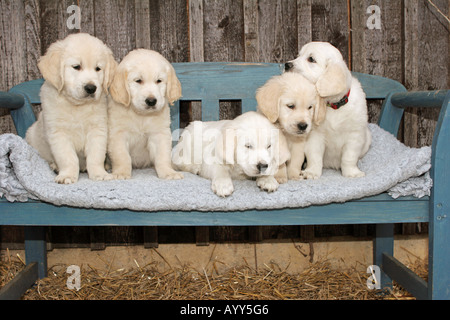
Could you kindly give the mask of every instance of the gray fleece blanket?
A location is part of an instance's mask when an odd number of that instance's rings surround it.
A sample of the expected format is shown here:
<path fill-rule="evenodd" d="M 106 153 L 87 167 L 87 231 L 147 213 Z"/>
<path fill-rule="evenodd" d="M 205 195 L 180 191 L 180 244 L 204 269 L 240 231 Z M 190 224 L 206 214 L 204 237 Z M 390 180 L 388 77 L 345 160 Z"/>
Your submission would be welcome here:
<path fill-rule="evenodd" d="M 177 181 L 166 181 L 158 179 L 153 169 L 133 170 L 132 179 L 124 181 L 107 181 L 97 182 L 89 180 L 86 174 L 81 174 L 78 183 L 70 185 L 60 185 L 54 182 L 55 174 L 33 148 L 28 145 L 22 138 L 11 134 L 0 135 L 0 196 L 10 201 L 25 201 L 33 199 L 60 205 L 88 208 L 111 209 L 126 209 L 144 211 L 188 210 L 207 211 L 229 211 L 253 209 L 275 209 L 301 207 L 348 201 L 387 192 L 393 197 L 406 196 L 422 197 L 430 194 L 432 182 L 429 174 L 431 154 L 431 147 L 426 147 L 418 149 L 406 147 L 393 136 L 376 125 L 369 124 L 373 137 L 373 143 L 367 155 L 359 163 L 359 167 L 367 174 L 364 178 L 352 179 L 345 178 L 336 170 L 325 170 L 321 178 L 314 181 L 291 181 L 280 186 L 277 192 L 269 193 L 260 190 L 254 181 L 234 181 L 235 191 L 230 197 L 224 199 L 217 196 L 211 191 L 210 181 L 185 172 L 185 179 Z"/>

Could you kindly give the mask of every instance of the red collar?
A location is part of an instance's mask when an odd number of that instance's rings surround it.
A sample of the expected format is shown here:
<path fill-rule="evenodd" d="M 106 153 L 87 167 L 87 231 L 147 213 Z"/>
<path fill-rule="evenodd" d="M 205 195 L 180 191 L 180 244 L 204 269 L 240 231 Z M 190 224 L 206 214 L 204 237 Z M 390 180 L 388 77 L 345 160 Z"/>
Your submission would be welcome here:
<path fill-rule="evenodd" d="M 333 108 L 331 109 L 337 110 L 348 103 L 350 92 L 352 90 L 348 90 L 350 91 L 339 101 L 340 102 L 334 103 L 327 102 L 327 106 Z"/>

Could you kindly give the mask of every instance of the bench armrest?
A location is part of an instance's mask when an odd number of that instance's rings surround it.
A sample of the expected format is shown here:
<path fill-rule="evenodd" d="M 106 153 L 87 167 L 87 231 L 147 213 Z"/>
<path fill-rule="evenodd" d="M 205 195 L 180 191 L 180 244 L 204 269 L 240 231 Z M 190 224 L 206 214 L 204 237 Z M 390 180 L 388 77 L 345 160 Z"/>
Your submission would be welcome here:
<path fill-rule="evenodd" d="M 0 108 L 4 108 L 9 109 L 18 135 L 25 139 L 26 132 L 29 127 L 36 121 L 36 117 L 33 111 L 29 98 L 26 94 L 26 92 L 23 93 L 19 91 L 17 92 L 0 92 Z"/>
<path fill-rule="evenodd" d="M 422 91 L 400 92 L 392 93 L 388 94 L 384 102 L 378 124 L 384 129 L 394 135 L 397 135 L 399 127 L 405 108 L 409 107 L 418 108 L 432 108 L 441 107 L 441 114 L 446 112 L 446 106 L 445 101 L 450 95 L 450 90 L 439 90 L 435 91 Z"/>
<path fill-rule="evenodd" d="M 406 92 L 394 93 L 392 96 L 392 102 L 395 106 L 399 108 L 414 107 L 426 108 L 431 107 L 441 107 L 447 95 L 450 94 L 450 90 L 438 90 L 436 91 L 418 91 Z"/>
<path fill-rule="evenodd" d="M 0 90 L 0 108 L 4 108 L 8 109 L 13 110 L 21 108 L 24 104 L 25 100 L 23 96 L 19 94 L 6 92 L 1 92 Z"/>

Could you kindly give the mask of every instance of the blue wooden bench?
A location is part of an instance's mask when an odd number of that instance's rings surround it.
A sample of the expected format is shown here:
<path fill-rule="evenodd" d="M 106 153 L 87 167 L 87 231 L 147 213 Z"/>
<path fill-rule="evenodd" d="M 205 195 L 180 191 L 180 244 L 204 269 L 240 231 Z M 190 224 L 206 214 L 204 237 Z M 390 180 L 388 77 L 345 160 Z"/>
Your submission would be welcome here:
<path fill-rule="evenodd" d="M 374 241 L 373 264 L 381 267 L 381 282 L 383 287 L 389 286 L 393 279 L 419 299 L 450 299 L 450 201 L 449 197 L 450 157 L 450 91 L 409 92 L 398 82 L 381 77 L 358 73 L 353 73 L 362 83 L 368 99 L 384 100 L 379 122 L 379 126 L 396 135 L 405 107 L 440 107 L 441 111 L 433 142 L 432 165 L 431 175 L 434 182 L 431 196 L 421 199 L 406 197 L 395 200 L 388 195 L 384 194 L 345 203 L 294 209 L 230 212 L 139 212 L 124 210 L 110 211 L 57 206 L 37 201 L 29 201 L 25 203 L 12 203 L 0 198 L 0 225 L 25 226 L 25 250 L 27 267 L 0 292 L 0 298 L 18 298 L 39 278 L 45 277 L 47 273 L 45 227 L 52 226 L 251 226 L 376 224 L 376 235 Z M 255 91 L 274 75 L 281 74 L 283 65 L 277 64 L 228 63 L 175 63 L 174 65 L 183 88 L 183 101 L 202 101 L 202 120 L 219 120 L 219 101 L 241 100 L 243 113 L 256 108 Z M 408 269 L 393 257 L 394 223 L 429 222 L 429 279 L 427 283 Z M 24 137 L 27 129 L 35 120 L 31 105 L 40 103 L 39 92 L 43 80 L 34 80 L 17 85 L 7 93 L 0 93 L 0 107 L 9 108 L 19 136 Z M 178 129 L 180 124 L 179 101 L 172 111 L 172 130 Z"/>

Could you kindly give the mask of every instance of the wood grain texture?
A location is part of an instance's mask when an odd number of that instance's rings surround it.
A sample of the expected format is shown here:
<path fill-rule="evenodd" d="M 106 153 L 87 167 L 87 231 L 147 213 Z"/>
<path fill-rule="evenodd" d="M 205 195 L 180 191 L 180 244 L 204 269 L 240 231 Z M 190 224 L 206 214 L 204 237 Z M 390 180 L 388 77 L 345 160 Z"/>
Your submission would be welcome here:
<path fill-rule="evenodd" d="M 172 62 L 205 61 L 284 62 L 295 58 L 301 46 L 312 40 L 330 41 L 340 49 L 347 61 L 352 61 L 352 70 L 386 76 L 400 81 L 410 90 L 422 90 L 448 88 L 450 83 L 449 49 L 450 37 L 449 26 L 440 14 L 426 1 L 396 1 L 380 0 L 375 3 L 381 8 L 382 30 L 369 30 L 366 25 L 369 15 L 365 10 L 375 2 L 368 0 L 350 0 L 351 35 L 349 30 L 347 1 L 315 0 L 164 0 L 1 0 L 0 8 L 0 90 L 7 90 L 18 83 L 41 77 L 36 63 L 51 43 L 74 32 L 87 32 L 99 37 L 112 49 L 118 62 L 129 50 L 140 47 L 159 51 Z M 437 119 L 437 111 L 428 109 L 407 109 L 403 120 L 400 137 L 407 145 L 414 147 L 430 144 Z M 183 124 L 202 118 L 201 102 L 181 102 Z M 71 5 L 79 5 L 81 10 L 81 29 L 68 29 L 66 24 L 69 14 L 66 8 Z M 233 118 L 241 112 L 241 104 L 228 102 L 220 102 L 219 118 L 224 119 Z M 263 228 L 263 237 L 298 237 L 299 229 Z M 0 110 L 0 133 L 16 132 L 8 111 Z M 381 103 L 371 101 L 369 108 L 371 123 L 379 118 Z M 128 235 L 130 244 L 140 240 L 143 234 L 131 230 L 117 232 Z M 326 230 L 316 228 L 317 235 L 342 234 L 342 229 L 332 227 Z M 432 0 L 444 12 L 450 13 L 449 0 Z M 73 239 L 69 241 L 87 242 L 90 234 L 87 230 L 79 240 Z M 258 240 L 261 230 L 241 231 L 246 234 L 255 231 L 254 238 Z M 409 227 L 424 232 L 425 225 Z M 309 237 L 314 231 L 303 229 L 303 233 Z M 113 231 L 109 230 L 104 237 L 107 242 Z M 4 232 L 2 238 L 10 239 L 11 235 Z M 214 231 L 210 231 L 210 240 L 214 240 Z M 354 230 L 355 234 L 365 234 L 360 230 Z M 55 239 L 61 236 L 54 229 Z M 229 235 L 236 240 L 241 235 Z M 165 235 L 160 232 L 158 237 L 165 239 Z M 349 36 L 353 49 L 349 50 Z M 219 239 L 227 238 L 219 234 Z"/>

